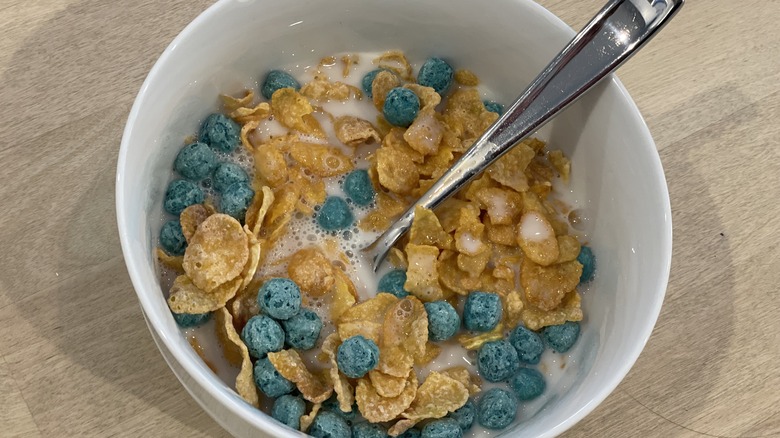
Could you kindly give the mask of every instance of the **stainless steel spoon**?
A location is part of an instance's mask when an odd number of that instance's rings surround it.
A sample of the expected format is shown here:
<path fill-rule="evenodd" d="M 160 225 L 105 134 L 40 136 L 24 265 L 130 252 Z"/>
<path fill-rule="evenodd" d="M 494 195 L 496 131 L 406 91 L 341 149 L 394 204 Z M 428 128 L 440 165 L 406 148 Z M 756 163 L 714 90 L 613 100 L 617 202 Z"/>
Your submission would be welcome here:
<path fill-rule="evenodd" d="M 547 122 L 626 61 L 649 41 L 678 11 L 685 0 L 610 0 L 598 13 L 551 62 L 512 105 L 432 187 L 374 242 L 362 250 L 369 256 L 376 272 L 390 249 L 411 226 L 416 205 L 432 210 L 454 194 L 496 160 Z"/>

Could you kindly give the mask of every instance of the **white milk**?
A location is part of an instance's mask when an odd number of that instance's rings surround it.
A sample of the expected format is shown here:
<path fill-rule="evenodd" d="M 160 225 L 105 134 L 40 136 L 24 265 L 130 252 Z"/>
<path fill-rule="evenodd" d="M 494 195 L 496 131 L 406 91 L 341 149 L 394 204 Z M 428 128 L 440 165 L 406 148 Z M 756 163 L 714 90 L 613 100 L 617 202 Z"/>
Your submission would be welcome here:
<path fill-rule="evenodd" d="M 303 248 L 322 243 L 324 239 L 334 240 L 339 251 L 347 256 L 349 263 L 336 262 L 337 266 L 345 271 L 354 283 L 362 301 L 375 295 L 379 278 L 391 269 L 386 262 L 377 275 L 372 272 L 370 260 L 359 251 L 374 241 L 380 234 L 358 230 L 357 224 L 374 206 L 358 207 L 351 205 L 356 223 L 346 231 L 330 233 L 319 228 L 313 217 L 297 214 L 290 223 L 288 235 L 268 252 L 266 260 L 283 260 Z M 558 354 L 546 349 L 537 368 L 545 376 L 547 387 L 545 393 L 536 400 L 520 403 L 516 422 L 528 419 L 571 386 L 576 379 L 580 345 L 576 344 L 568 354 Z M 207 361 L 228 386 L 233 387 L 238 370 L 227 363 L 214 333 L 214 323 L 211 321 L 201 327 L 183 330 L 186 337 L 195 336 Z M 439 343 L 443 351 L 432 364 L 416 369 L 421 380 L 430 372 L 463 365 L 476 375 L 476 352 L 463 349 L 455 340 Z M 579 206 L 571 191 L 559 181 L 554 181 L 554 190 L 558 199 L 573 208 L 563 212 L 573 221 L 572 233 L 583 240 L 587 229 L 587 212 Z M 362 77 L 376 67 L 370 62 L 382 52 L 360 54 L 360 64 L 354 65 L 348 78 L 343 78 L 341 61 L 321 69 L 333 81 L 340 81 L 359 87 Z M 351 98 L 345 102 L 328 102 L 321 106 L 334 116 L 353 115 L 374 121 L 378 112 L 367 97 L 360 101 Z M 312 79 L 320 59 L 312 59 L 309 65 L 292 65 L 282 69 L 291 73 L 303 84 Z M 262 123 L 252 135 L 263 140 L 286 133 L 287 129 L 273 119 Z M 240 146 L 236 155 L 220 154 L 220 159 L 237 163 L 245 169 L 251 178 L 254 174 L 253 157 Z M 335 329 L 329 318 L 329 313 L 321 301 L 314 300 L 310 308 L 322 318 L 325 325 L 320 337 L 320 342 Z M 529 217 L 523 224 L 523 235 L 530 240 L 542 239 L 546 231 Z M 316 114 L 326 131 L 329 145 L 341 147 L 345 153 L 351 154 L 353 149 L 342 145 L 336 138 L 331 123 L 327 123 L 324 114 Z M 267 263 L 257 271 L 257 276 L 286 276 L 286 263 L 272 265 Z M 327 195 L 344 196 L 341 186 L 344 177 L 325 178 Z M 366 156 L 378 146 L 365 144 L 356 150 L 356 168 L 367 168 Z M 484 437 L 497 435 L 501 432 L 482 429 L 476 422 L 465 437 Z M 161 282 L 164 290 L 168 290 L 175 275 L 161 267 Z M 467 237 L 460 244 L 467 249 L 471 247 L 477 252 L 481 243 Z M 208 179 L 201 184 L 206 194 L 218 199 Z M 507 384 L 483 382 L 483 391 L 496 386 L 507 388 Z M 313 358 L 313 353 L 306 353 L 307 362 L 315 366 L 323 366 Z M 487 89 L 480 86 L 483 99 L 489 99 L 494 95 Z M 422 62 L 413 63 L 416 72 Z M 322 143 L 322 140 L 313 138 L 308 141 Z M 320 351 L 316 347 L 312 352 Z"/>

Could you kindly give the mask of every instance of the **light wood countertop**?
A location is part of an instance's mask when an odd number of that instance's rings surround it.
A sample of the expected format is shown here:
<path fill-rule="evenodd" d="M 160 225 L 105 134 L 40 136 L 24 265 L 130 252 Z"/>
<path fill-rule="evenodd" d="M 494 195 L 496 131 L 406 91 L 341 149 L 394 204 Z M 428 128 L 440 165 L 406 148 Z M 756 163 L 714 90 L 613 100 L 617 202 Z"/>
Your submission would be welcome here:
<path fill-rule="evenodd" d="M 121 134 L 134 97 L 152 64 L 177 33 L 211 3 L 201 0 L 107 2 L 94 0 L 0 1 L 0 299 L 0 436 L 120 436 L 221 437 L 227 434 L 196 405 L 166 366 L 145 325 L 120 252 L 114 209 L 114 173 Z M 667 297 L 655 331 L 631 373 L 605 402 L 564 437 L 780 437 L 780 144 L 780 0 L 690 0 L 677 18 L 641 53 L 620 70 L 619 75 L 640 108 L 657 142 L 670 190 L 674 228 L 674 253 Z M 541 0 L 542 4 L 577 29 L 603 4 L 603 0 Z"/>

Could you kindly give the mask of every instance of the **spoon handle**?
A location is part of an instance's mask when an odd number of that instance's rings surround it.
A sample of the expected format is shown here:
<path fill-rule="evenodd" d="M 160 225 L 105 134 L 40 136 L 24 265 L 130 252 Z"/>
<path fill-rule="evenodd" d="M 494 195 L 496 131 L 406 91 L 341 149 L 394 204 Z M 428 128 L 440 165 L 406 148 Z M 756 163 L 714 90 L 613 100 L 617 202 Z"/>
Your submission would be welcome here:
<path fill-rule="evenodd" d="M 381 263 L 389 250 L 411 225 L 416 205 L 432 210 L 455 193 L 518 143 L 530 135 L 627 60 L 650 40 L 678 11 L 685 0 L 610 0 L 598 13 L 570 42 L 552 61 L 509 108 L 440 179 L 381 236 L 365 250 L 371 258 L 375 271 Z"/>

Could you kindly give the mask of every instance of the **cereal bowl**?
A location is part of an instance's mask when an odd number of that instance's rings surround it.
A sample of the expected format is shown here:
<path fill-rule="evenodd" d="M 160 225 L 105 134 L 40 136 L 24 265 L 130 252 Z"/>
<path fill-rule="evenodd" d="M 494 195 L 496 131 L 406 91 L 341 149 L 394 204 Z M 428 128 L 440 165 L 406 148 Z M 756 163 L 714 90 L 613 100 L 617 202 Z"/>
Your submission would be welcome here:
<path fill-rule="evenodd" d="M 236 436 L 301 436 L 245 402 L 199 358 L 172 318 L 162 289 L 154 253 L 160 226 L 163 194 L 171 173 L 171 164 L 184 138 L 193 133 L 205 116 L 216 109 L 216 96 L 224 92 L 236 92 L 278 65 L 316 64 L 320 57 L 338 52 L 372 52 L 400 48 L 413 60 L 436 54 L 470 68 L 491 88 L 496 99 L 509 104 L 575 33 L 547 10 L 528 0 L 493 0 L 488 8 L 474 0 L 381 1 L 377 0 L 332 0 L 327 2 L 242 0 L 221 0 L 195 19 L 168 47 L 145 80 L 128 118 L 119 156 L 116 187 L 118 226 L 127 267 L 151 332 L 166 361 L 193 398 L 224 428 Z M 669 272 L 671 253 L 671 214 L 666 184 L 654 142 L 634 103 L 617 78 L 611 77 L 560 115 L 537 135 L 562 149 L 571 158 L 573 173 L 563 198 L 578 210 L 599 263 L 596 277 L 583 292 L 583 308 L 586 315 L 577 346 L 561 359 L 567 366 L 548 397 L 498 436 L 547 437 L 561 434 L 594 409 L 617 386 L 638 357 L 651 332 L 661 308 Z"/>

